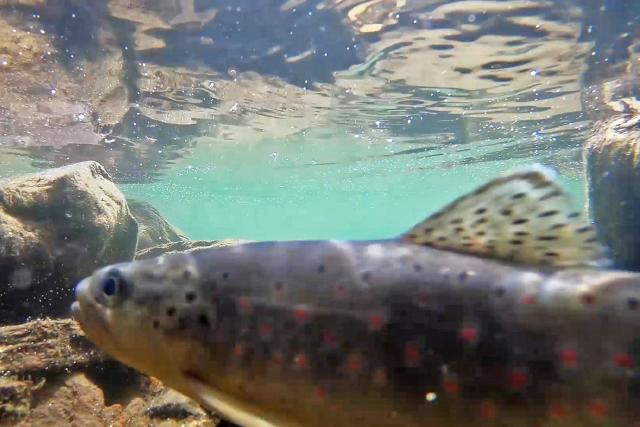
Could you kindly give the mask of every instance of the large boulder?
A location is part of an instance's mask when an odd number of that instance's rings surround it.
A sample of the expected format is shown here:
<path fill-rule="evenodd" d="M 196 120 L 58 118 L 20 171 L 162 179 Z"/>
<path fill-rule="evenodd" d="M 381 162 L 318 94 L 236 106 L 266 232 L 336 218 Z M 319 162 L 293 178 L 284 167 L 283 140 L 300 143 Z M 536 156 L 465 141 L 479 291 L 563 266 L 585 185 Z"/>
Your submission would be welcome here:
<path fill-rule="evenodd" d="M 180 242 L 188 240 L 186 234 L 168 222 L 155 207 L 147 202 L 134 199 L 127 199 L 127 203 L 132 214 L 138 223 L 138 239 L 137 252 L 157 245 L 168 244 L 174 242 Z"/>
<path fill-rule="evenodd" d="M 84 162 L 0 182 L 0 322 L 23 320 L 28 316 L 53 315 L 65 315 L 73 298 L 73 286 L 82 278 L 100 266 L 112 263 L 131 260 L 135 254 L 138 226 L 130 212 L 125 198 L 102 166 L 96 162 Z"/>
<path fill-rule="evenodd" d="M 640 229 L 638 222 L 640 215 L 640 115 L 637 110 L 629 109 L 628 113 L 620 114 L 596 122 L 591 135 L 586 142 L 584 150 L 589 192 L 588 198 L 593 217 L 598 226 L 600 238 L 611 249 L 611 255 L 618 267 L 640 271 Z"/>

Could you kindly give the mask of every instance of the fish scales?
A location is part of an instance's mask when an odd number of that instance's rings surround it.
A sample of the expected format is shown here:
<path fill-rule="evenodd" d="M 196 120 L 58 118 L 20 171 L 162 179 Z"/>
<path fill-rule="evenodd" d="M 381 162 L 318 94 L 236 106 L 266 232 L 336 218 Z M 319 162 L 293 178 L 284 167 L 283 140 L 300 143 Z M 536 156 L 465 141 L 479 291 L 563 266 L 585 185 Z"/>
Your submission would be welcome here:
<path fill-rule="evenodd" d="M 479 420 L 484 425 L 534 426 L 587 425 L 634 425 L 640 418 L 638 397 L 640 378 L 636 365 L 640 332 L 640 274 L 592 266 L 602 261 L 599 247 L 593 247 L 584 224 L 565 202 L 553 202 L 554 194 L 562 191 L 544 172 L 535 171 L 505 176 L 450 205 L 398 239 L 354 242 L 332 241 L 260 242 L 167 255 L 154 259 L 105 267 L 78 285 L 74 314 L 92 340 L 118 359 L 160 379 L 242 426 L 356 426 L 457 426 Z M 545 224 L 528 224 L 529 233 L 543 227 L 542 237 L 558 237 L 558 255 L 548 257 L 551 245 L 528 242 L 522 254 L 494 243 L 500 254 L 492 256 L 491 242 L 473 241 L 481 250 L 475 252 L 457 226 L 480 221 L 489 208 L 487 193 L 497 194 L 500 205 L 491 209 L 517 211 L 513 203 L 534 194 L 549 204 L 508 220 L 516 223 L 505 238 L 504 214 L 498 222 L 476 225 L 495 239 L 524 238 L 520 219 L 540 218 Z M 572 227 L 585 245 L 574 249 L 575 236 L 548 234 L 559 221 L 547 222 L 560 211 L 567 223 L 553 230 Z M 442 244 L 425 244 L 434 231 L 433 222 L 457 227 L 434 238 Z M 477 218 L 472 221 L 462 218 L 461 206 Z"/>

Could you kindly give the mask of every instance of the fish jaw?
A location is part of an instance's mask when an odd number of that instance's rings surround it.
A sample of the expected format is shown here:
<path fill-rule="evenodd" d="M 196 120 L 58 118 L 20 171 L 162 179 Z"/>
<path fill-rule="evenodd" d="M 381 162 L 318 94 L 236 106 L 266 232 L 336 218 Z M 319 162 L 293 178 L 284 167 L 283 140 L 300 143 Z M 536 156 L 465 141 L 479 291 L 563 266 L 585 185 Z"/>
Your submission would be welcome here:
<path fill-rule="evenodd" d="M 88 338 L 98 345 L 101 348 L 108 352 L 117 347 L 113 342 L 112 336 L 109 331 L 108 321 L 110 314 L 107 309 L 97 302 L 95 298 L 91 295 L 93 276 L 81 280 L 75 288 L 76 300 L 71 306 L 72 316 L 78 322 Z"/>

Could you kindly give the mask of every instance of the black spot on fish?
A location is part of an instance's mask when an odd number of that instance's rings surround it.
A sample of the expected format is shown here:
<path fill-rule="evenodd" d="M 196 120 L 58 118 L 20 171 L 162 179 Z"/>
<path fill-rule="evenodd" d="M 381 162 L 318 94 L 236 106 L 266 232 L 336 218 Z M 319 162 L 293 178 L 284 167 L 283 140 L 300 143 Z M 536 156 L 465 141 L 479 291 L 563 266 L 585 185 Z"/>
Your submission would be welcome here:
<path fill-rule="evenodd" d="M 541 241 L 554 241 L 560 239 L 556 236 L 540 236 L 536 238 L 538 239 L 536 240 Z"/>
<path fill-rule="evenodd" d="M 458 234 L 462 233 L 464 231 L 464 227 L 456 227 L 455 229 L 454 227 L 454 232 L 456 232 Z"/>
<path fill-rule="evenodd" d="M 192 276 L 192 274 L 190 270 L 184 270 L 182 274 L 183 278 L 186 279 L 190 279 Z"/>
<path fill-rule="evenodd" d="M 460 224 L 464 221 L 463 220 L 462 218 L 456 218 L 449 222 L 453 225 Z"/>
<path fill-rule="evenodd" d="M 152 325 L 154 329 L 158 329 L 160 325 L 160 322 L 157 320 L 153 320 Z"/>
<path fill-rule="evenodd" d="M 519 218 L 521 219 L 517 219 L 513 221 L 512 220 L 512 225 L 518 225 L 526 223 L 529 221 L 527 218 Z"/>
<path fill-rule="evenodd" d="M 166 315 L 170 317 L 175 315 L 175 311 L 176 311 L 174 307 L 168 307 L 166 310 Z"/>
<path fill-rule="evenodd" d="M 543 181 L 537 184 L 532 188 L 536 189 L 541 189 L 546 188 L 552 185 L 552 183 L 548 181 Z"/>
<path fill-rule="evenodd" d="M 326 267 L 325 266 L 321 264 L 322 265 L 319 265 L 317 269 L 318 273 L 324 273 L 326 271 Z"/>
<path fill-rule="evenodd" d="M 550 251 L 544 253 L 544 256 L 552 258 L 553 257 L 555 257 L 559 256 L 559 253 Z"/>
<path fill-rule="evenodd" d="M 434 228 L 430 227 L 426 227 L 428 228 L 424 228 L 423 231 L 425 234 L 429 234 L 433 232 L 434 230 Z"/>
<path fill-rule="evenodd" d="M 185 296 L 186 301 L 190 303 L 194 301 L 196 298 L 196 296 L 194 292 L 188 292 Z"/>
<path fill-rule="evenodd" d="M 558 214 L 560 212 L 556 210 L 551 210 L 543 212 L 542 212 L 537 216 L 541 218 L 553 216 Z"/>
<path fill-rule="evenodd" d="M 506 291 L 503 287 L 499 287 L 494 290 L 494 294 L 498 297 L 502 297 L 505 295 Z"/>
<path fill-rule="evenodd" d="M 447 241 L 447 237 L 445 236 L 441 236 L 436 239 L 440 242 L 444 242 Z"/>
<path fill-rule="evenodd" d="M 521 240 L 511 240 L 510 239 L 509 244 L 514 245 L 522 245 L 523 243 L 523 241 Z"/>
<path fill-rule="evenodd" d="M 517 193 L 511 196 L 512 199 L 517 200 L 522 198 L 526 196 L 526 193 L 522 192 L 518 193 Z"/>
<path fill-rule="evenodd" d="M 477 237 L 478 236 L 481 237 L 486 235 L 486 232 L 484 230 L 480 230 L 475 233 Z"/>
<path fill-rule="evenodd" d="M 484 217 L 482 217 L 475 221 L 471 224 L 471 227 L 475 227 L 477 226 L 488 222 L 488 218 Z"/>
<path fill-rule="evenodd" d="M 635 298 L 629 298 L 627 301 L 627 305 L 630 310 L 637 310 L 640 305 L 640 302 Z"/>
<path fill-rule="evenodd" d="M 507 208 L 500 210 L 501 215 L 506 216 L 510 216 L 512 214 L 512 210 Z"/>
<path fill-rule="evenodd" d="M 557 197 L 562 195 L 562 192 L 558 190 L 554 190 L 548 193 L 547 193 L 539 198 L 539 201 L 544 201 L 552 198 Z"/>
<path fill-rule="evenodd" d="M 470 272 L 466 271 L 464 271 L 459 273 L 458 277 L 460 281 L 464 281 L 469 277 L 471 276 Z"/>
<path fill-rule="evenodd" d="M 593 229 L 592 228 L 591 226 L 584 226 L 577 229 L 576 230 L 577 233 L 584 233 L 589 231 Z"/>
<path fill-rule="evenodd" d="M 595 303 L 595 297 L 593 294 L 587 293 L 585 293 L 581 295 L 580 299 L 583 304 L 587 305 L 591 305 Z"/>
<path fill-rule="evenodd" d="M 474 211 L 474 212 L 476 215 L 480 215 L 486 213 L 487 211 L 487 209 L 485 208 L 479 208 Z"/>
<path fill-rule="evenodd" d="M 143 271 L 142 273 L 141 271 L 141 276 L 144 281 L 152 281 L 156 280 L 156 276 L 155 273 L 148 271 Z"/>
<path fill-rule="evenodd" d="M 209 320 L 206 314 L 200 314 L 198 318 L 198 323 L 203 326 L 208 326 L 209 324 Z"/>
<path fill-rule="evenodd" d="M 569 218 L 570 219 L 579 217 L 580 215 L 580 213 L 578 212 L 573 212 L 569 214 L 568 213 L 567 218 Z"/>
<path fill-rule="evenodd" d="M 587 243 L 594 243 L 598 241 L 599 240 L 595 237 L 591 237 L 587 239 L 584 241 Z"/>
<path fill-rule="evenodd" d="M 552 230 L 554 230 L 562 228 L 566 226 L 568 224 L 564 223 L 556 223 L 558 224 L 554 224 L 549 228 Z"/>
<path fill-rule="evenodd" d="M 413 270 L 416 272 L 418 272 L 422 270 L 422 266 L 418 264 L 414 264 L 413 266 Z"/>
<path fill-rule="evenodd" d="M 519 237 L 528 236 L 529 234 L 529 232 L 525 231 L 518 231 L 513 234 L 516 236 L 521 236 Z"/>
<path fill-rule="evenodd" d="M 223 272 L 222 274 L 222 278 L 225 280 L 227 280 L 229 277 L 229 273 L 227 272 Z"/>

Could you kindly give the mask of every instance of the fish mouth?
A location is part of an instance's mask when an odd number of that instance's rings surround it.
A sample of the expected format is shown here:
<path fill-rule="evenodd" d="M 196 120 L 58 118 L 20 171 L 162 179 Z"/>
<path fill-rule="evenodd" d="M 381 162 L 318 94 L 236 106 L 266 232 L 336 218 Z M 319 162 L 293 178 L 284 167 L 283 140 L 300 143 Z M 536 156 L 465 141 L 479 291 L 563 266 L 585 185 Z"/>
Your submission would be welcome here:
<path fill-rule="evenodd" d="M 98 343 L 110 342 L 106 308 L 96 301 L 91 293 L 91 276 L 80 281 L 75 288 L 76 300 L 72 303 L 70 308 L 73 319 L 77 321 L 90 339 Z"/>

